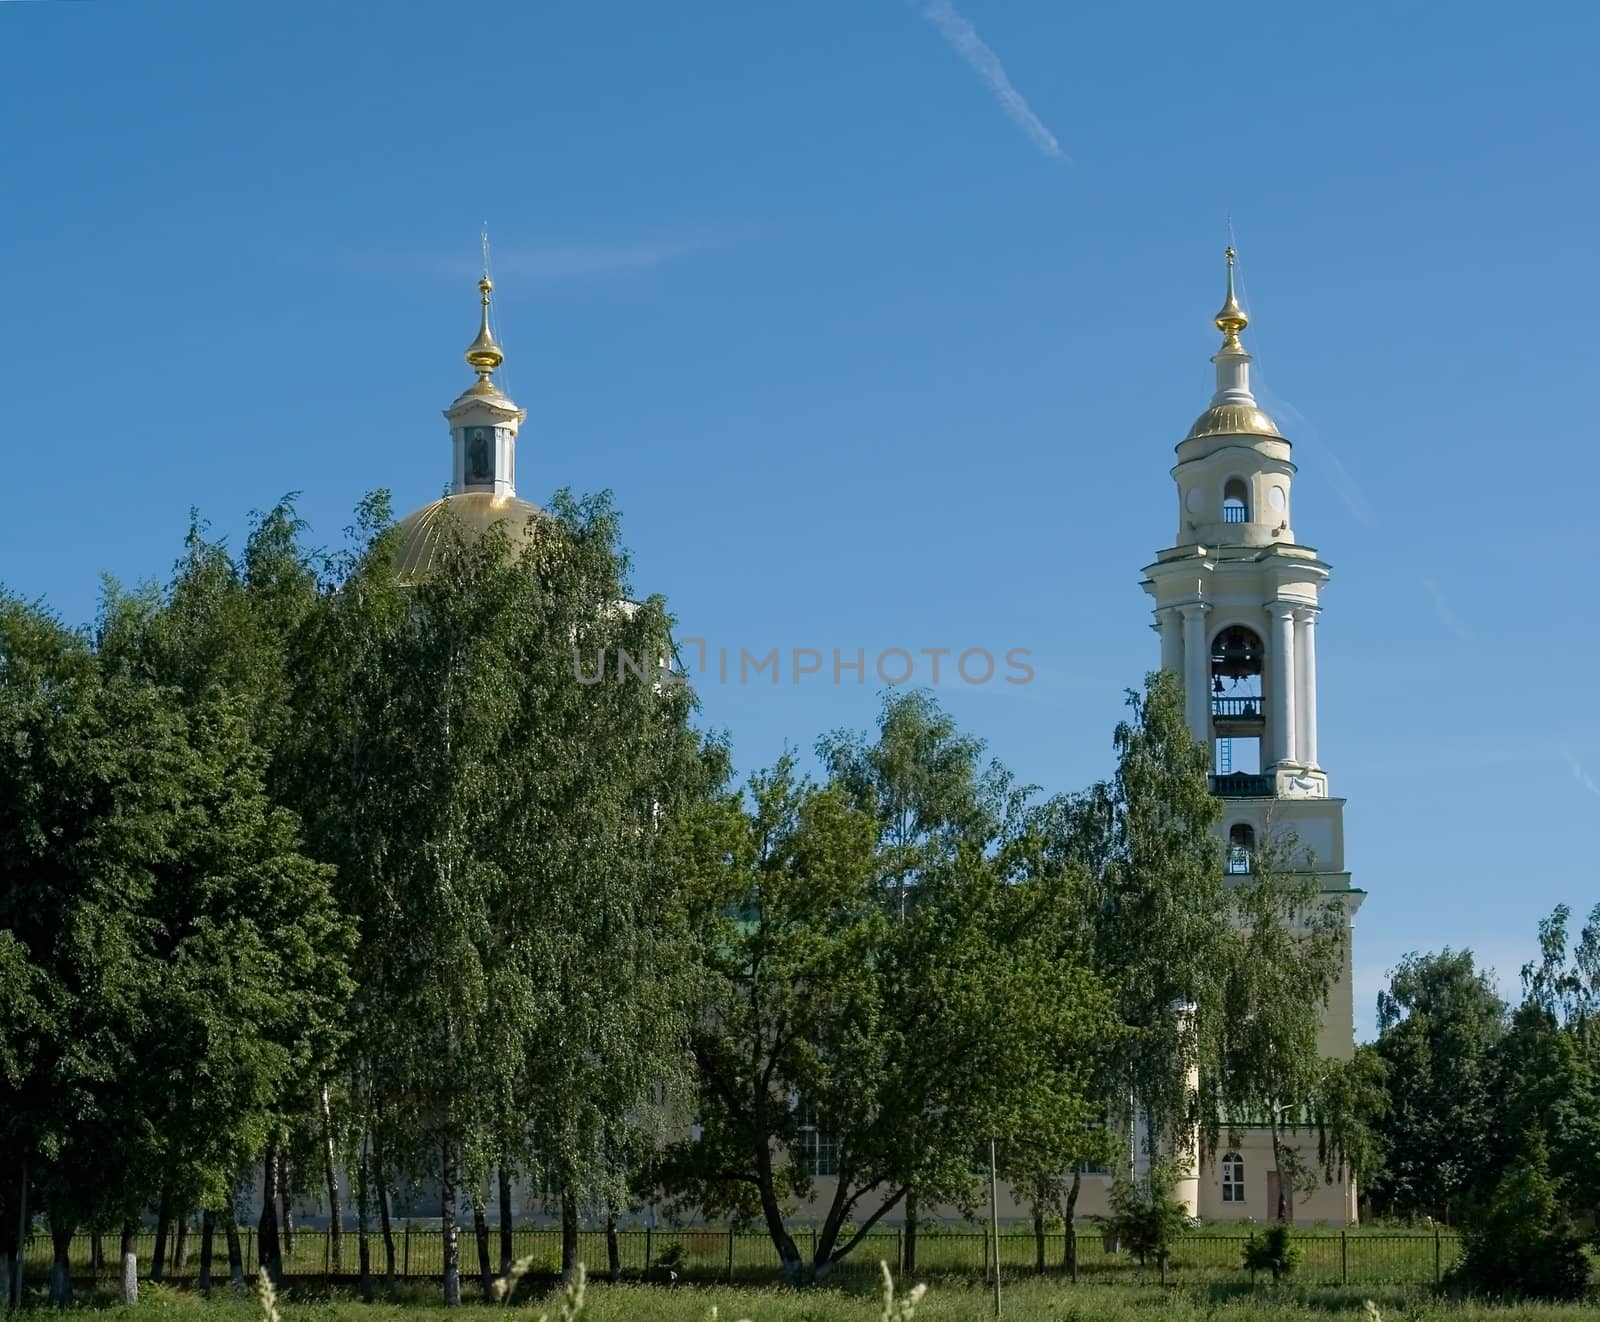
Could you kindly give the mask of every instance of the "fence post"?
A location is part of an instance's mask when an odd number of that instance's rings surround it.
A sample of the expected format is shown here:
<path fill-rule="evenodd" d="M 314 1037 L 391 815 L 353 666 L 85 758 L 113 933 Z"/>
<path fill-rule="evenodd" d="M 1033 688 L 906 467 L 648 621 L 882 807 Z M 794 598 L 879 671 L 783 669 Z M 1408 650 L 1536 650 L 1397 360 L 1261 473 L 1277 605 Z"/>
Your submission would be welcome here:
<path fill-rule="evenodd" d="M 735 1233 L 733 1224 L 730 1222 L 728 1230 L 727 1261 L 727 1280 L 731 1284 L 733 1280 L 734 1252 L 734 1237 Z"/>
<path fill-rule="evenodd" d="M 331 1279 L 331 1252 L 332 1230 L 331 1225 L 324 1233 L 324 1267 L 325 1287 Z"/>
<path fill-rule="evenodd" d="M 1435 1266 L 1434 1282 L 1437 1287 L 1441 1281 L 1441 1239 L 1439 1227 L 1435 1224 Z"/>
<path fill-rule="evenodd" d="M 901 1227 L 896 1227 L 896 1275 L 903 1273 L 904 1265 L 903 1231 Z"/>
<path fill-rule="evenodd" d="M 1341 1230 L 1341 1285 L 1348 1285 L 1348 1243 L 1346 1230 Z"/>
<path fill-rule="evenodd" d="M 409 1277 L 409 1255 L 411 1232 L 409 1220 L 404 1229 L 404 1243 L 402 1277 Z"/>
<path fill-rule="evenodd" d="M 987 1280 L 990 1268 L 990 1236 L 986 1228 L 983 1234 L 984 1256 L 984 1279 Z"/>
<path fill-rule="evenodd" d="M 647 1275 L 652 1265 L 652 1226 L 647 1222 L 645 1229 L 644 1271 Z"/>

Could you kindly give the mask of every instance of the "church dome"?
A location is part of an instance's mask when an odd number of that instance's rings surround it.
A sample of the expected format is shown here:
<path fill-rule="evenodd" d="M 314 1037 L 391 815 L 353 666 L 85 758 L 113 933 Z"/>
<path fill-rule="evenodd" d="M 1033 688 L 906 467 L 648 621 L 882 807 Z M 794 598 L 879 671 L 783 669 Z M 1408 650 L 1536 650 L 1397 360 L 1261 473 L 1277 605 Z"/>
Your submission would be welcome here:
<path fill-rule="evenodd" d="M 1250 435 L 1284 439 L 1270 416 L 1256 405 L 1230 402 L 1215 404 L 1205 410 L 1190 428 L 1185 439 L 1195 439 L 1215 436 Z"/>
<path fill-rule="evenodd" d="M 457 532 L 466 541 L 478 540 L 496 524 L 503 523 L 505 532 L 514 547 L 519 547 L 529 528 L 549 517 L 538 505 L 513 496 L 488 492 L 463 492 L 446 496 L 412 513 L 398 524 L 394 563 L 396 575 L 403 582 L 415 582 L 429 575 Z"/>

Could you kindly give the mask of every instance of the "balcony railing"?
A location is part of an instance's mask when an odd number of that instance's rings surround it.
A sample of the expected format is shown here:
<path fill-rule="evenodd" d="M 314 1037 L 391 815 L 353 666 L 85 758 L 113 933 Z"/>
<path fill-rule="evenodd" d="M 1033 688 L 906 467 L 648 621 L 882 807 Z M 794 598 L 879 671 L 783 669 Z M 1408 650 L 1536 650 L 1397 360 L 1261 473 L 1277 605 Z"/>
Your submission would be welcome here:
<path fill-rule="evenodd" d="M 1263 715 L 1261 698 L 1256 696 L 1227 697 L 1212 697 L 1212 713 L 1215 718 L 1250 719 L 1260 719 Z"/>
<path fill-rule="evenodd" d="M 1223 523 L 1228 524 L 1241 524 L 1248 521 L 1248 512 L 1245 506 L 1224 504 L 1223 509 Z"/>
<path fill-rule="evenodd" d="M 1219 797 L 1243 798 L 1272 797 L 1275 789 L 1274 776 L 1240 772 L 1209 776 L 1210 793 Z"/>

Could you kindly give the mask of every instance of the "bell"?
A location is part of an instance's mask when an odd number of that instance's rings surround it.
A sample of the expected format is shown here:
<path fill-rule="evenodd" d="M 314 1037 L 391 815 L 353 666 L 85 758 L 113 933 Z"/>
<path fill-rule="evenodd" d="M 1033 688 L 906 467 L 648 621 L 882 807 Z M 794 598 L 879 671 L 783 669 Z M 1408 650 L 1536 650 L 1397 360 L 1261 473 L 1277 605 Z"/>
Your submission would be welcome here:
<path fill-rule="evenodd" d="M 1222 678 L 1219 674 L 1214 681 L 1214 693 L 1221 695 L 1224 691 Z"/>

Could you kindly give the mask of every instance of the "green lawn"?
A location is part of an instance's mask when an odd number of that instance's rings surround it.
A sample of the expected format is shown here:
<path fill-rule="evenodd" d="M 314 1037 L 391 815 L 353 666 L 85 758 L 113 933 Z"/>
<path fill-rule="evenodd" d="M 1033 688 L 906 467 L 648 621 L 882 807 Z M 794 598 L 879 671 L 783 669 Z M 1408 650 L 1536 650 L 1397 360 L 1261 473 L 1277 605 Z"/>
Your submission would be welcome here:
<path fill-rule="evenodd" d="M 1462 1305 L 1410 1287 L 1342 1288 L 1295 1285 L 1280 1289 L 1225 1285 L 1177 1287 L 1089 1284 L 1024 1278 L 1005 1284 L 1004 1317 L 1012 1322 L 1148 1322 L 1172 1319 L 1211 1322 L 1360 1322 L 1366 1298 L 1378 1303 L 1385 1322 L 1474 1322 L 1594 1322 L 1594 1307 Z M 871 1281 L 857 1276 L 846 1285 L 795 1290 L 717 1286 L 675 1287 L 591 1284 L 582 1322 L 705 1322 L 714 1304 L 723 1322 L 870 1322 L 880 1316 L 881 1298 Z M 471 1298 L 462 1310 L 446 1311 L 436 1303 L 436 1291 L 411 1282 L 390 1302 L 366 1306 L 344 1294 L 308 1288 L 285 1290 L 278 1303 L 282 1322 L 468 1322 L 489 1312 Z M 137 1322 L 262 1322 L 254 1299 L 218 1298 L 208 1302 L 173 1286 L 146 1287 L 139 1308 L 106 1305 L 103 1316 Z M 976 1282 L 935 1278 L 916 1315 L 918 1322 L 950 1322 L 993 1317 L 992 1292 Z M 556 1301 L 543 1287 L 509 1309 L 493 1309 L 510 1322 L 530 1322 L 547 1306 L 553 1314 Z"/>
<path fill-rule="evenodd" d="M 1459 1239 L 1451 1233 L 1381 1231 L 1374 1233 L 1307 1230 L 1296 1237 L 1302 1253 L 1299 1279 L 1312 1283 L 1360 1285 L 1394 1284 L 1431 1285 L 1451 1268 L 1459 1252 Z M 763 1285 L 778 1278 L 778 1262 L 770 1240 L 764 1232 L 710 1227 L 620 1232 L 620 1265 L 632 1277 L 667 1259 L 690 1281 Z M 1167 1273 L 1167 1284 L 1249 1283 L 1241 1262 L 1249 1228 L 1210 1226 L 1183 1236 L 1176 1245 Z M 980 1228 L 927 1228 L 918 1235 L 917 1270 L 925 1274 L 960 1274 L 982 1280 L 988 1273 L 993 1242 Z M 399 1276 L 432 1277 L 442 1273 L 442 1240 L 432 1225 L 395 1232 L 396 1269 Z M 1082 1227 L 1077 1236 L 1080 1283 L 1133 1281 L 1139 1269 L 1126 1253 L 1108 1254 L 1099 1233 Z M 284 1261 L 289 1283 L 324 1284 L 333 1260 L 325 1231 L 302 1229 L 295 1233 L 293 1256 Z M 871 1233 L 839 1270 L 872 1283 L 879 1261 L 902 1262 L 902 1233 L 892 1228 Z M 532 1260 L 534 1271 L 555 1272 L 560 1262 L 560 1232 L 553 1228 L 515 1230 L 513 1258 Z M 1030 1273 L 1036 1260 L 1032 1231 L 1007 1227 L 1001 1235 L 1002 1266 L 1009 1273 Z M 48 1236 L 36 1235 L 29 1241 L 29 1275 L 38 1282 L 48 1273 L 52 1250 Z M 580 1237 L 579 1258 L 591 1264 L 606 1263 L 606 1244 L 602 1233 L 585 1231 Z M 70 1251 L 75 1272 L 92 1271 L 92 1237 L 78 1236 Z M 1053 1269 L 1062 1264 L 1065 1241 L 1060 1230 L 1046 1234 L 1046 1264 Z M 460 1235 L 463 1276 L 476 1272 L 476 1244 L 469 1228 Z M 354 1275 L 357 1261 L 356 1235 L 345 1233 L 340 1275 Z M 246 1229 L 243 1243 L 245 1271 L 252 1275 L 257 1267 L 254 1231 Z M 141 1274 L 148 1274 L 155 1237 L 147 1232 L 138 1241 Z M 385 1249 L 380 1235 L 367 1236 L 373 1270 L 382 1273 Z M 116 1272 L 116 1237 L 104 1237 L 102 1273 Z M 219 1234 L 213 1248 L 213 1273 L 226 1279 L 226 1248 Z M 199 1237 L 191 1233 L 186 1277 L 198 1271 Z M 802 1254 L 809 1257 L 810 1231 L 795 1232 Z M 498 1233 L 491 1233 L 491 1259 L 499 1263 Z"/>

